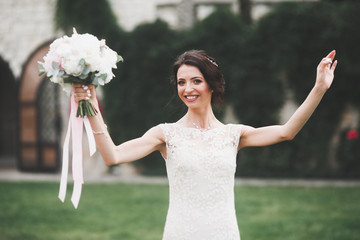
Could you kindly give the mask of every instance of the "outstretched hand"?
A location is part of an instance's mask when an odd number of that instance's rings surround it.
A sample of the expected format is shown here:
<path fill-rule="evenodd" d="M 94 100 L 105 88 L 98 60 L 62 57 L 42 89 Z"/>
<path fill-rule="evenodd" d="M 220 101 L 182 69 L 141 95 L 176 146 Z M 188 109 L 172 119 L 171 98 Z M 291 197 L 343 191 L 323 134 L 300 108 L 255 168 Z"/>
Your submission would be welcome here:
<path fill-rule="evenodd" d="M 76 103 L 82 100 L 91 100 L 89 101 L 93 103 L 91 104 L 96 104 L 96 94 L 94 85 L 83 85 L 79 83 L 75 83 L 73 86 L 73 91 Z"/>
<path fill-rule="evenodd" d="M 337 60 L 333 61 L 336 54 L 336 50 L 332 50 L 326 57 L 322 59 L 317 68 L 317 72 L 316 83 L 317 84 L 324 87 L 325 89 L 329 89 L 333 81 L 334 77 L 334 71 L 336 67 L 337 63 Z"/>

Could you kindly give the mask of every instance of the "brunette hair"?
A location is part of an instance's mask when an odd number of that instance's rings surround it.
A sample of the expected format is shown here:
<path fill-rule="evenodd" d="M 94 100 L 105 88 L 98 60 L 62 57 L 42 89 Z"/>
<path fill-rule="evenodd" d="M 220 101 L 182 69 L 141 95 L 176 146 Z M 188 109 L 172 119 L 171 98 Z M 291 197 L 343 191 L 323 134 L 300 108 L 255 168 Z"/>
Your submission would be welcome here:
<path fill-rule="evenodd" d="M 179 56 L 173 65 L 173 77 L 171 78 L 171 82 L 175 89 L 177 89 L 177 73 L 179 68 L 183 65 L 190 65 L 198 68 L 204 77 L 206 82 L 208 83 L 213 93 L 211 102 L 219 104 L 223 103 L 223 98 L 225 90 L 225 81 L 218 65 L 215 59 L 211 57 L 203 50 L 191 50 L 185 52 Z"/>

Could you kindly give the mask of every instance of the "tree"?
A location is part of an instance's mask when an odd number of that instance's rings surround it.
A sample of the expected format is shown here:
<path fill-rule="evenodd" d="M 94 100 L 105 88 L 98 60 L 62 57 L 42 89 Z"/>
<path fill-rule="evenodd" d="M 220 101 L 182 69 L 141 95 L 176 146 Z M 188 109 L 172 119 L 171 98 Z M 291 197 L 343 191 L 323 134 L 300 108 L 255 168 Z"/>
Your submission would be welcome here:
<path fill-rule="evenodd" d="M 252 0 L 238 0 L 239 5 L 240 9 L 240 15 L 243 21 L 247 24 L 252 24 L 253 20 L 252 19 L 252 13 L 251 15 L 252 9 Z"/>

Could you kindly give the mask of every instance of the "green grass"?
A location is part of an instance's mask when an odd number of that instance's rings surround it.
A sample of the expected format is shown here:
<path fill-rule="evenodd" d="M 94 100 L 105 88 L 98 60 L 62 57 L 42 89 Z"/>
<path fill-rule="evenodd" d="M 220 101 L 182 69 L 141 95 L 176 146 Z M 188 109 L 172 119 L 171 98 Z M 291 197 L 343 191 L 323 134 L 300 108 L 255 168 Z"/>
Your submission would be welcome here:
<path fill-rule="evenodd" d="M 168 205 L 168 187 L 164 185 L 112 184 L 85 184 L 81 201 L 78 210 L 73 209 L 70 201 L 71 189 L 69 189 L 66 202 L 62 203 L 57 199 L 58 183 L 38 183 L 32 182 L 20 183 L 0 182 L 0 240 L 93 240 L 157 240 L 161 239 Z M 267 187 L 237 186 L 235 189 L 237 214 L 242 240 L 312 240 L 356 240 L 360 239 L 360 187 Z"/>

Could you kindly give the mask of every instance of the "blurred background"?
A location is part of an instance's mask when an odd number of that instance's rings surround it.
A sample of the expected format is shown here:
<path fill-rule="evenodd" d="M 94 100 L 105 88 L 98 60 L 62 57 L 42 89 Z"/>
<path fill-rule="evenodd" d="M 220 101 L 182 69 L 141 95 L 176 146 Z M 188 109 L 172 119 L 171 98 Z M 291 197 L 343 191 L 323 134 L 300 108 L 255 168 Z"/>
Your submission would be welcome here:
<path fill-rule="evenodd" d="M 0 89 L 0 170 L 38 173 L 58 173 L 61 165 L 62 145 L 69 115 L 69 99 L 59 87 L 46 79 L 38 76 L 37 61 L 41 61 L 53 40 L 65 34 L 71 35 L 73 26 L 80 33 L 90 33 L 106 40 L 108 45 L 124 57 L 125 62 L 119 64 L 111 83 L 98 90 L 103 113 L 111 135 L 117 144 L 142 135 L 149 128 L 160 123 L 177 121 L 185 112 L 185 108 L 170 85 L 171 68 L 176 56 L 189 49 L 204 49 L 218 61 L 226 80 L 226 100 L 223 106 L 215 106 L 217 116 L 225 123 L 241 123 L 256 127 L 284 123 L 308 94 L 315 81 L 316 66 L 331 50 L 336 49 L 339 63 L 335 73 L 335 82 L 306 126 L 292 142 L 278 144 L 270 147 L 244 149 L 238 154 L 237 177 L 360 179 L 360 140 L 358 136 L 360 117 L 360 70 L 359 65 L 360 43 L 360 4 L 356 1 L 294 0 L 290 1 L 270 0 L 101 0 L 94 1 L 80 0 L 10 0 L 0 2 L 0 76 L 2 85 Z M 106 168 L 99 154 L 94 157 L 85 156 L 85 174 L 150 175 L 166 175 L 164 161 L 157 152 L 145 159 L 118 167 Z"/>
<path fill-rule="evenodd" d="M 73 26 L 80 33 L 90 33 L 106 40 L 107 44 L 125 58 L 125 63 L 119 63 L 112 83 L 97 89 L 103 114 L 112 138 L 117 144 L 142 135 L 149 128 L 160 123 L 177 121 L 186 111 L 170 84 L 172 64 L 177 56 L 187 49 L 204 49 L 217 60 L 226 80 L 226 98 L 223 106 L 214 106 L 218 118 L 225 123 L 241 123 L 256 127 L 284 123 L 301 103 L 314 85 L 317 64 L 332 50 L 336 48 L 338 64 L 333 85 L 307 124 L 293 141 L 268 147 L 243 149 L 238 153 L 235 192 L 236 211 L 242 239 L 307 240 L 311 239 L 344 240 L 360 240 L 360 210 L 359 206 L 360 150 L 359 128 L 360 116 L 360 60 L 360 1 L 289 0 L 40 0 L 0 0 L 0 132 L 0 240 L 35 240 L 93 239 L 156 240 L 161 239 L 169 198 L 164 161 L 158 152 L 134 163 L 107 168 L 98 153 L 90 158 L 84 141 L 84 171 L 85 183 L 79 208 L 75 211 L 70 200 L 72 184 L 69 184 L 67 198 L 64 204 L 57 199 L 61 167 L 62 147 L 69 116 L 69 97 L 56 85 L 38 75 L 37 61 L 41 61 L 53 40 L 64 35 L 71 35 Z"/>

